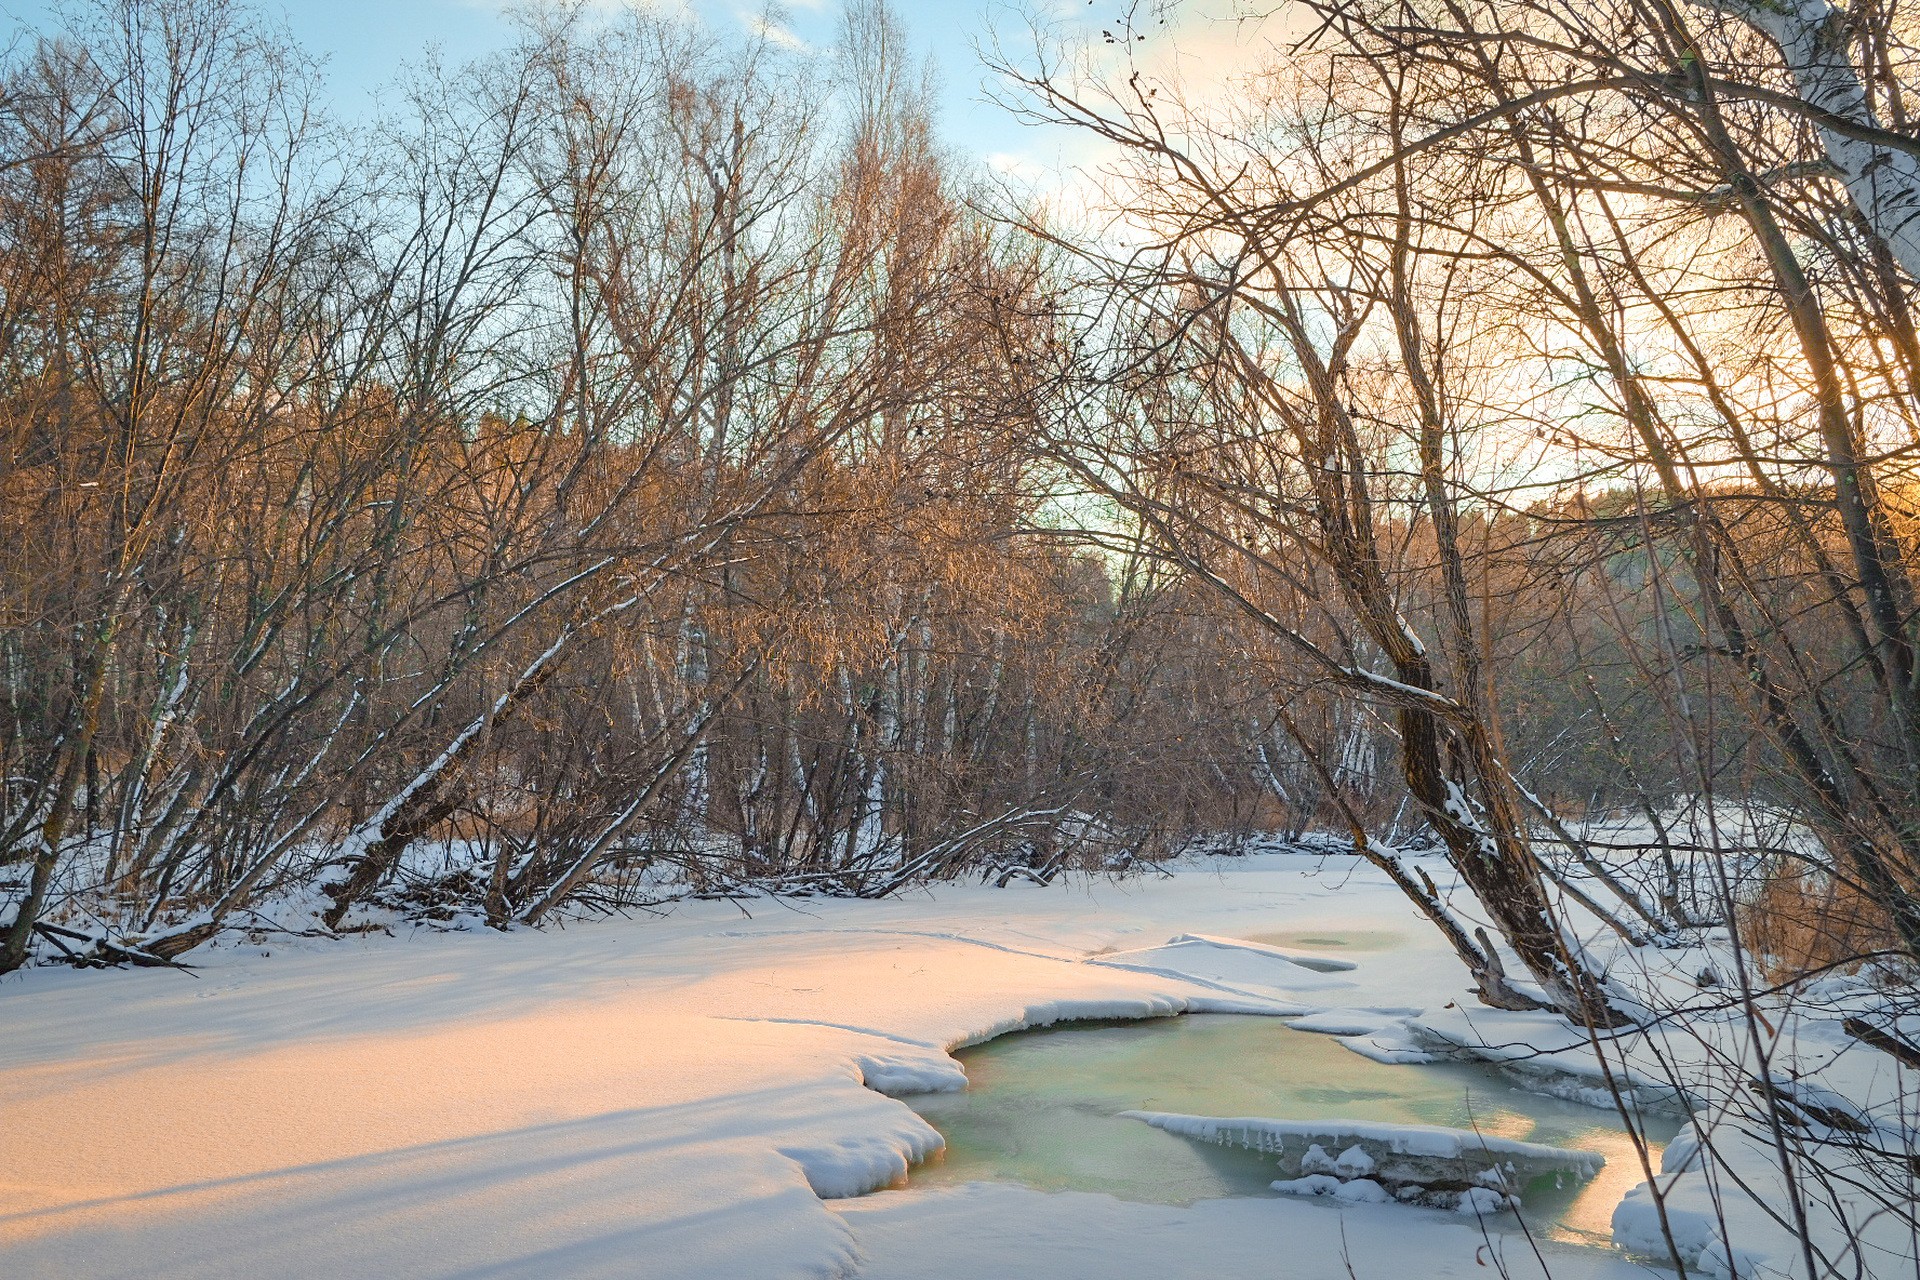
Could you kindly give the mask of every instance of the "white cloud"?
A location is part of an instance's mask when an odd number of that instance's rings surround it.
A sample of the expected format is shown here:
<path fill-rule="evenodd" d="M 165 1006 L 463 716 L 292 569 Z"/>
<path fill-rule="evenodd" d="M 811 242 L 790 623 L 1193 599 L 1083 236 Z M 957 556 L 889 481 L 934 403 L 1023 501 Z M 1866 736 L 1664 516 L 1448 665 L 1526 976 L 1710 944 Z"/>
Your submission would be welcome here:
<path fill-rule="evenodd" d="M 1029 182 L 1036 181 L 1046 176 L 1049 170 L 1027 153 L 997 151 L 986 154 L 983 158 L 985 164 L 995 173 Z"/>
<path fill-rule="evenodd" d="M 799 52 L 810 52 L 812 47 L 789 29 L 765 14 L 753 14 L 742 11 L 738 16 L 747 29 L 755 35 L 777 45 Z"/>

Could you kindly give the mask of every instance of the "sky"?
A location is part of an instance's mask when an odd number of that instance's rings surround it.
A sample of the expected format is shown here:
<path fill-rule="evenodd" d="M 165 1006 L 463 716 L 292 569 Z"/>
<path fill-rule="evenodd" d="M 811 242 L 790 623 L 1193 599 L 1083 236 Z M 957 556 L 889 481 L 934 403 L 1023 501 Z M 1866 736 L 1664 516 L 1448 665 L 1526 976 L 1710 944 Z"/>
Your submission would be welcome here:
<path fill-rule="evenodd" d="M 503 4 L 487 0 L 254 0 L 262 11 L 283 14 L 297 42 L 324 59 L 334 111 L 349 120 L 369 114 L 403 65 L 436 44 L 447 61 L 457 63 L 501 46 L 509 38 Z M 920 53 L 931 58 L 942 90 L 942 134 L 955 149 L 1003 167 L 1031 167 L 1048 150 L 1043 139 L 983 99 L 985 74 L 975 50 L 995 23 L 1014 33 L 1022 29 L 1016 13 L 1002 0 L 896 0 L 896 8 Z M 826 50 L 834 41 L 839 15 L 838 0 L 794 0 L 772 10 L 756 0 L 678 0 L 678 5 L 718 32 L 769 23 L 776 37 L 813 50 Z M 59 5 L 48 0 L 0 0 L 0 29 L 12 34 L 54 29 Z M 1106 9 L 1118 11 L 1116 0 L 1098 0 Z"/>
<path fill-rule="evenodd" d="M 986 99 L 988 74 L 977 52 L 998 29 L 1007 36 L 1009 50 L 1021 49 L 1027 7 L 1037 7 L 1097 45 L 1102 28 L 1114 28 L 1130 0 L 893 0 L 918 53 L 931 59 L 941 91 L 940 134 L 953 150 L 1029 185 L 1057 190 L 1074 185 L 1073 169 L 1090 166 L 1099 150 L 1077 131 L 1036 129 Z M 436 45 L 445 61 L 456 64 L 504 45 L 510 36 L 504 14 L 511 0 L 250 0 L 262 12 L 281 13 L 298 44 L 323 59 L 334 113 L 349 120 L 366 118 L 404 65 Z M 776 38 L 803 50 L 826 51 L 835 42 L 840 0 L 794 0 L 770 9 L 763 0 L 638 0 L 685 10 L 719 34 L 768 26 Z M 1241 60 L 1248 43 L 1226 17 L 1237 0 L 1186 0 L 1174 6 L 1182 62 L 1208 70 Z M 57 28 L 58 0 L 0 0 L 0 30 L 12 35 Z M 604 6 L 637 0 L 593 0 Z"/>

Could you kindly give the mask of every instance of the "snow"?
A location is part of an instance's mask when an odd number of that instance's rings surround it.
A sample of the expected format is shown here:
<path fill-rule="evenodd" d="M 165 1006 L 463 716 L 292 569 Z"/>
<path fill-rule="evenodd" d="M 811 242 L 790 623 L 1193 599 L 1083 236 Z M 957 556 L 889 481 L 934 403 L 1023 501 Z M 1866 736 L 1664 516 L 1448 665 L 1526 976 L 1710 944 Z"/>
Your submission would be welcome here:
<path fill-rule="evenodd" d="M 1307 1196 L 1326 1196 L 1352 1203 L 1391 1203 L 1394 1197 L 1378 1183 L 1367 1179 L 1344 1180 L 1327 1174 L 1309 1174 L 1300 1178 L 1276 1180 L 1271 1187 L 1283 1194 Z"/>
<path fill-rule="evenodd" d="M 1122 1112 L 1155 1127 L 1193 1139 L 1274 1154 L 1283 1177 L 1272 1184 L 1274 1191 L 1297 1196 L 1328 1196 L 1346 1202 L 1381 1203 L 1394 1200 L 1482 1216 L 1519 1204 L 1517 1191 L 1543 1174 L 1568 1174 L 1584 1178 L 1595 1176 L 1606 1161 L 1599 1154 L 1504 1138 L 1472 1131 L 1417 1124 L 1356 1121 L 1293 1121 L 1265 1118 L 1221 1118 L 1149 1112 Z"/>
<path fill-rule="evenodd" d="M 1365 1280 L 1480 1280 L 1504 1274 L 1518 1280 L 1542 1280 L 1548 1273 L 1524 1240 L 1487 1233 L 1477 1220 L 1383 1204 L 1294 1197 L 1213 1200 L 1184 1208 L 1126 1203 L 1106 1196 L 1074 1192 L 1043 1194 L 1001 1184 L 976 1184 L 940 1194 L 890 1191 L 834 1205 L 860 1241 L 862 1280 L 1133 1280 L 1137 1277 L 1205 1279 L 1271 1277 L 1326 1280 L 1353 1275 Z M 1647 1269 L 1618 1255 L 1541 1245 L 1554 1280 L 1648 1280 Z"/>
<path fill-rule="evenodd" d="M 1420 1012 L 1408 1009 L 1382 1010 L 1359 1010 L 1344 1008 L 1336 1008 L 1298 1017 L 1288 1024 L 1296 1029 L 1332 1035 L 1338 1037 L 1358 1037 L 1386 1031 L 1402 1017 Z M 1428 1060 L 1430 1055 L 1423 1055 L 1420 1060 Z"/>
<path fill-rule="evenodd" d="M 1211 937 L 1187 935 L 1174 938 L 1164 945 L 1102 956 L 1092 963 L 1163 977 L 1177 977 L 1231 996 L 1253 996 L 1273 1011 L 1300 1014 L 1314 1012 L 1318 1002 L 1310 998 L 1323 992 L 1352 990 L 1354 983 L 1302 962 L 1300 957 L 1277 948 Z M 1351 962 L 1333 961 L 1327 962 L 1352 968 Z"/>
<path fill-rule="evenodd" d="M 1159 1128 L 1201 1140 L 1277 1152 L 1291 1142 L 1372 1143 L 1396 1155 L 1453 1161 L 1479 1155 L 1537 1164 L 1545 1170 L 1559 1169 L 1590 1175 L 1598 1171 L 1602 1158 L 1594 1153 L 1554 1147 L 1465 1130 L 1417 1124 L 1337 1120 L 1329 1121 L 1293 1121 L 1256 1117 L 1220 1118 L 1148 1112 L 1122 1113 Z M 1319 1146 L 1311 1146 L 1302 1167 L 1313 1166 L 1312 1151 L 1320 1151 L 1329 1171 L 1336 1165 Z M 1356 1145 L 1347 1154 L 1361 1151 Z"/>
<path fill-rule="evenodd" d="M 1499 1212 L 1507 1207 L 1507 1197 L 1490 1187 L 1475 1187 L 1463 1192 L 1454 1210 L 1464 1216 L 1480 1218 Z"/>
<path fill-rule="evenodd" d="M 1403 1021 L 1403 1028 L 1424 1048 L 1446 1055 L 1466 1055 L 1499 1064 L 1514 1074 L 1531 1077 L 1532 1088 L 1610 1110 L 1613 1106 L 1608 1079 L 1632 1102 L 1674 1110 L 1682 1105 L 1671 1085 L 1654 1071 L 1612 1058 L 1604 1069 L 1594 1055 L 1589 1034 L 1562 1018 L 1455 1004 L 1454 1008 L 1428 1012 Z"/>
<path fill-rule="evenodd" d="M 1238 939 L 1188 934 L 1170 940 L 1173 945 L 1204 944 L 1227 950 L 1279 958 L 1308 969 L 1327 973 L 1350 972 L 1358 969 L 1359 963 L 1350 959 Z"/>
<path fill-rule="evenodd" d="M 1345 1047 L 1363 1056 L 1388 1065 L 1414 1065 L 1435 1062 L 1437 1055 L 1425 1046 L 1415 1033 L 1410 1018 L 1401 1017 L 1385 1020 L 1373 1028 L 1345 1034 L 1329 1029 Z M 1347 1020 L 1345 1010 L 1338 1015 L 1342 1021 Z"/>
<path fill-rule="evenodd" d="M 1541 1275 L 1541 1261 L 1473 1221 L 1372 1201 L 1374 1142 L 1458 1147 L 1460 1140 L 1412 1126 L 1339 1125 L 1322 1146 L 1347 1192 L 1170 1207 L 1006 1186 L 890 1191 L 941 1144 L 937 1132 L 893 1095 L 965 1087 L 951 1050 L 1009 1031 L 1074 1018 L 1139 1018 L 1203 1011 L 1297 1015 L 1370 1056 L 1499 1055 L 1503 1045 L 1531 1045 L 1561 1078 L 1591 1083 L 1578 1032 L 1544 1015 L 1500 1015 L 1470 1004 L 1465 972 L 1384 877 L 1350 859 L 1273 855 L 1195 865 L 1169 878 L 941 889 L 903 900 L 806 902 L 688 903 L 669 918 L 604 921 L 551 930 L 433 932 L 208 948 L 192 955 L 199 972 L 29 970 L 0 985 L 0 1277 L 15 1278 L 412 1277 L 954 1277 L 1268 1274 L 1282 1249 L 1291 1275 L 1484 1276 L 1496 1250 L 1516 1276 Z M 1349 960 L 1261 945 L 1237 934 L 1386 930 L 1400 941 Z M 1607 1251 L 1541 1246 L 1556 1277 L 1622 1277 L 1642 1271 Z M 1646 1216 L 1631 1196 L 1615 1217 L 1621 1240 L 1644 1245 Z M 1790 1265 L 1777 1237 L 1755 1228 L 1752 1257 Z M 1698 1195 L 1674 1165 L 1681 1217 Z M 1823 1082 L 1848 1099 L 1863 1096 L 1851 1077 Z"/>
<path fill-rule="evenodd" d="M 1335 1172 L 1340 1176 L 1352 1178 L 1364 1176 L 1373 1172 L 1377 1166 L 1377 1162 L 1360 1146 L 1356 1144 L 1347 1148 L 1333 1161 Z"/>
<path fill-rule="evenodd" d="M 649 1277 L 822 1275 L 848 1271 L 859 1254 L 850 1228 L 820 1200 L 886 1187 L 940 1144 L 936 1132 L 890 1093 L 962 1086 L 948 1049 L 1056 1020 L 1306 1008 L 1262 994 L 1316 986 L 1327 976 L 1279 958 L 1246 958 L 1232 970 L 1248 987 L 1116 963 L 1086 962 L 1089 951 L 1167 941 L 1166 918 L 1221 926 L 1257 903 L 1266 918 L 1317 894 L 1297 860 L 1268 870 L 1228 882 L 1203 876 L 1170 895 L 1149 885 L 949 890 L 933 901 L 757 906 L 753 921 L 725 904 L 697 904 L 670 919 L 581 925 L 556 932 L 418 934 L 414 937 L 206 951 L 200 973 L 32 971 L 0 988 L 7 1029 L 0 1053 L 0 1275 L 11 1277 L 627 1275 L 642 1252 Z M 1254 957 L 1204 944 L 1199 953 Z"/>

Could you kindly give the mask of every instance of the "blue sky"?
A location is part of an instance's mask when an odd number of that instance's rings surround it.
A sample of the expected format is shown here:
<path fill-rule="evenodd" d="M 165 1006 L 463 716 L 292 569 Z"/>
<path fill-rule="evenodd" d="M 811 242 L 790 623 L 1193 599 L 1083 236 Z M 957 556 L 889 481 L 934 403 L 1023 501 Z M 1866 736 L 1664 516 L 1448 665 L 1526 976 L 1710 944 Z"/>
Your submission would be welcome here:
<path fill-rule="evenodd" d="M 298 42 L 326 58 L 327 78 L 336 111 L 347 119 L 363 116 L 406 61 L 416 58 L 430 45 L 437 44 L 449 62 L 457 62 L 499 46 L 507 38 L 500 5 L 488 0 L 255 0 L 265 12 L 282 11 Z M 1060 150 L 982 100 L 983 71 L 973 48 L 995 21 L 1013 33 L 1022 28 L 1004 0 L 895 0 L 918 50 L 934 60 L 943 89 L 942 133 L 955 150 L 1002 162 L 1015 155 L 1043 163 L 1056 159 Z M 836 34 L 839 10 L 838 0 L 791 1 L 773 15 L 783 29 L 812 49 L 830 46 Z M 767 13 L 763 0 L 679 0 L 715 30 L 744 28 Z M 52 28 L 57 5 L 43 0 L 0 0 L 0 25 L 17 31 Z M 1117 10 L 1117 0 L 1100 0 L 1099 9 Z"/>
<path fill-rule="evenodd" d="M 1040 9 L 1071 43 L 1083 42 L 1112 67 L 1111 52 L 1101 47 L 1101 29 L 1115 27 L 1134 0 L 892 0 L 919 54 L 932 59 L 941 89 L 940 134 L 958 158 L 970 157 L 1022 188 L 1050 198 L 1060 207 L 1105 205 L 1093 175 L 1113 156 L 1112 149 L 1081 130 L 1026 126 L 986 99 L 983 83 L 988 77 L 976 51 L 998 28 L 1016 59 L 1030 38 L 1025 13 Z M 248 0 L 265 13 L 281 13 L 299 45 L 325 59 L 326 82 L 336 114 L 348 120 L 365 119 L 404 65 L 436 45 L 447 62 L 456 64 L 505 44 L 511 36 L 504 12 L 515 0 Z M 1236 20 L 1247 11 L 1273 8 L 1240 0 L 1176 0 L 1165 11 L 1149 2 L 1141 6 L 1149 18 L 1167 17 L 1167 24 L 1147 23 L 1154 39 L 1126 49 L 1125 58 L 1158 82 L 1170 76 L 1190 89 L 1222 86 L 1265 58 L 1292 20 L 1263 23 Z M 765 0 L 587 0 L 597 7 L 636 3 L 686 12 L 718 33 L 743 32 L 772 18 L 783 37 L 808 50 L 826 51 L 836 40 L 842 0 L 789 0 L 770 11 Z M 56 27 L 60 0 L 0 0 L 0 49 L 11 35 Z M 67 0 L 83 8 L 89 0 Z"/>

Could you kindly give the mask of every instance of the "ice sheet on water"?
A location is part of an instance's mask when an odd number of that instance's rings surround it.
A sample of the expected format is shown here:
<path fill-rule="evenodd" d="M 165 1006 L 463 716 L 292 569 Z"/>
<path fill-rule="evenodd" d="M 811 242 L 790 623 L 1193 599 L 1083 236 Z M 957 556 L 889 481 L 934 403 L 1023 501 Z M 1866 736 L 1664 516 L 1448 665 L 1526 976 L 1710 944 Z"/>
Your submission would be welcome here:
<path fill-rule="evenodd" d="M 1188 1137 L 1285 1155 L 1297 1149 L 1295 1160 L 1305 1159 L 1308 1149 L 1337 1143 L 1347 1147 L 1343 1159 L 1357 1151 L 1377 1162 L 1390 1158 L 1459 1163 L 1477 1172 L 1496 1163 L 1529 1170 L 1528 1176 L 1558 1172 L 1592 1176 L 1606 1162 L 1599 1153 L 1553 1146 L 1441 1126 L 1352 1120 L 1297 1121 L 1255 1117 L 1222 1118 L 1131 1110 L 1124 1115 Z"/>

